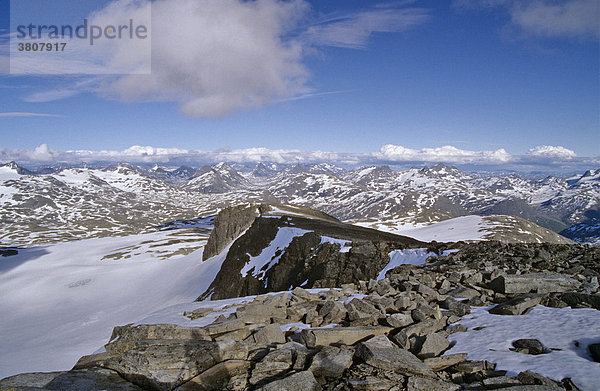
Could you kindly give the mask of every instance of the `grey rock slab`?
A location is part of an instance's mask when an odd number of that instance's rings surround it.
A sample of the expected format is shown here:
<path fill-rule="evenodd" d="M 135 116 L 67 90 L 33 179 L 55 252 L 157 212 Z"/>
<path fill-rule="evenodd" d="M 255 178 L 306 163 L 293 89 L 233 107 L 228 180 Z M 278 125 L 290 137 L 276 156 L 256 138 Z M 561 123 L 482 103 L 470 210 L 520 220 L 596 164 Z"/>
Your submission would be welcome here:
<path fill-rule="evenodd" d="M 33 387 L 42 388 L 44 387 L 58 376 L 67 372 L 61 371 L 59 372 L 47 372 L 49 373 L 38 372 L 26 373 L 14 375 L 0 380 L 0 387 Z"/>
<path fill-rule="evenodd" d="M 273 381 L 256 389 L 256 391 L 321 391 L 322 389 L 320 385 L 310 371 L 301 371 L 282 379 Z"/>
<path fill-rule="evenodd" d="M 357 345 L 356 355 L 368 364 L 374 367 L 399 373 L 407 376 L 414 375 L 428 377 L 435 377 L 433 371 L 409 351 L 401 349 L 395 345 L 384 335 L 379 335 Z"/>
<path fill-rule="evenodd" d="M 70 371 L 58 376 L 45 386 L 46 389 L 51 390 L 86 391 L 93 390 L 120 391 L 139 391 L 143 389 L 125 380 L 116 372 L 111 370 L 100 368 L 93 368 L 91 369 Z"/>
<path fill-rule="evenodd" d="M 157 324 L 153 325 L 141 325 L 133 327 L 129 326 L 114 326 L 110 342 L 104 346 L 109 355 L 114 356 L 118 355 L 134 347 L 138 341 L 145 340 L 203 340 L 210 341 L 211 339 L 206 328 L 202 327 L 183 327 L 174 325 L 162 324 Z"/>
<path fill-rule="evenodd" d="M 447 382 L 440 380 L 412 376 L 408 378 L 407 387 L 407 391 L 453 391 L 460 390 L 461 386 L 456 384 Z"/>
<path fill-rule="evenodd" d="M 454 354 L 450 355 L 437 357 L 427 358 L 424 361 L 425 365 L 426 365 L 435 371 L 439 371 L 447 368 L 457 364 L 466 360 L 468 355 L 465 353 Z"/>
<path fill-rule="evenodd" d="M 196 376 L 219 362 L 227 359 L 244 358 L 247 354 L 247 349 L 243 349 L 242 345 L 231 340 L 216 342 L 197 340 L 143 340 L 137 342 L 134 346 L 117 357 L 113 357 L 103 362 L 102 366 L 116 371 L 129 381 L 144 388 L 152 388 L 160 390 L 167 390 L 178 386 Z"/>
<path fill-rule="evenodd" d="M 248 361 L 242 360 L 229 360 L 217 364 L 193 378 L 174 390 L 179 391 L 216 391 L 225 389 L 232 390 L 241 390 L 245 388 L 247 384 L 247 374 L 252 364 Z"/>
<path fill-rule="evenodd" d="M 348 320 L 351 321 L 367 317 L 377 317 L 383 313 L 371 304 L 366 302 L 366 301 L 355 298 L 345 305 L 346 309 L 348 313 Z"/>
<path fill-rule="evenodd" d="M 274 323 L 266 326 L 258 330 L 250 336 L 254 343 L 264 345 L 274 343 L 278 344 L 282 344 L 286 342 L 285 336 L 281 329 L 279 324 Z"/>
<path fill-rule="evenodd" d="M 409 338 L 413 336 L 424 336 L 431 333 L 441 330 L 445 327 L 445 322 L 441 320 L 431 319 L 427 319 L 423 321 L 415 323 L 403 329 L 392 337 L 392 338 L 400 347 L 408 349 L 410 347 Z"/>
<path fill-rule="evenodd" d="M 353 361 L 354 350 L 346 346 L 337 347 L 333 346 L 327 346 L 314 356 L 309 370 L 317 377 L 330 378 L 336 378 L 341 377 L 344 371 L 352 365 Z"/>
<path fill-rule="evenodd" d="M 557 391 L 556 387 L 551 387 L 543 385 L 515 385 L 517 386 L 512 386 L 506 387 L 496 388 L 496 390 L 503 391 Z"/>
<path fill-rule="evenodd" d="M 521 295 L 500 304 L 496 306 L 489 310 L 490 314 L 505 315 L 520 315 L 524 313 L 529 309 L 541 303 L 544 295 L 536 294 L 524 294 L 526 295 Z"/>
<path fill-rule="evenodd" d="M 455 298 L 470 299 L 472 299 L 478 297 L 482 294 L 481 293 L 474 289 L 465 287 L 464 286 L 460 286 L 448 292 L 447 295 Z"/>
<path fill-rule="evenodd" d="M 246 323 L 240 319 L 232 319 L 219 322 L 215 322 L 205 327 L 205 328 L 211 336 L 214 335 L 230 332 L 242 329 L 246 327 Z"/>
<path fill-rule="evenodd" d="M 93 367 L 100 366 L 102 362 L 111 357 L 106 351 L 101 353 L 95 354 L 82 356 L 77 362 L 72 369 L 74 370 L 81 369 L 91 368 Z"/>
<path fill-rule="evenodd" d="M 578 281 L 566 275 L 552 272 L 540 272 L 542 273 L 514 274 L 503 275 L 496 278 L 489 283 L 489 287 L 496 292 L 503 293 L 526 293 L 533 292 L 540 293 L 563 292 L 575 289 L 581 284 Z"/>
<path fill-rule="evenodd" d="M 376 377 L 372 376 L 368 376 L 363 379 L 352 379 L 348 381 L 348 383 L 353 391 L 385 391 L 392 390 L 395 385 L 397 385 L 396 382 L 383 378 Z"/>
<path fill-rule="evenodd" d="M 438 333 L 433 333 L 426 336 L 424 341 L 420 348 L 418 353 L 418 357 L 422 359 L 434 357 L 439 355 L 449 347 L 450 345 L 449 341 L 442 335 Z"/>
<path fill-rule="evenodd" d="M 413 320 L 411 315 L 402 313 L 394 313 L 396 314 L 392 314 L 386 318 L 386 323 L 390 326 L 395 328 L 399 328 L 408 326 L 413 323 Z"/>
<path fill-rule="evenodd" d="M 357 327 L 340 327 L 316 329 L 303 329 L 300 334 L 302 339 L 307 347 L 312 348 L 317 346 L 340 345 L 352 345 L 360 341 L 373 336 L 390 333 L 389 332 L 393 329 L 389 327 L 379 326 L 361 326 Z"/>
<path fill-rule="evenodd" d="M 555 389 L 562 389 L 552 380 L 538 373 L 530 371 L 525 371 L 518 374 L 517 378 L 522 384 L 531 385 L 543 385 L 551 387 L 555 387 Z"/>
<path fill-rule="evenodd" d="M 520 381 L 513 377 L 501 376 L 496 377 L 491 377 L 483 380 L 483 385 L 488 389 L 496 389 L 509 387 L 517 385 L 523 385 Z"/>
<path fill-rule="evenodd" d="M 439 304 L 441 308 L 449 310 L 453 312 L 459 316 L 463 316 L 470 313 L 470 307 L 469 305 L 449 297 L 444 300 Z"/>
<path fill-rule="evenodd" d="M 323 324 L 339 323 L 346 318 L 347 311 L 343 303 L 337 301 L 329 300 L 320 308 L 318 312 L 319 316 L 323 318 Z"/>
<path fill-rule="evenodd" d="M 312 300 L 319 300 L 320 298 L 320 294 L 316 293 L 316 294 L 311 293 L 304 289 L 300 287 L 296 287 L 290 292 L 296 297 L 305 300 L 309 301 Z"/>
<path fill-rule="evenodd" d="M 252 302 L 237 310 L 235 314 L 236 318 L 248 323 L 269 323 L 272 318 L 286 318 L 286 307 L 281 305 L 284 301 L 285 296 L 275 295 L 271 304 L 267 304 L 271 301 L 267 299 L 262 303 Z"/>
<path fill-rule="evenodd" d="M 600 310 L 600 294 L 589 294 L 574 292 L 566 292 L 561 295 L 560 299 L 564 302 L 570 306 L 574 308 L 582 304 L 587 304 L 596 310 Z"/>
<path fill-rule="evenodd" d="M 257 384 L 264 380 L 278 375 L 289 370 L 293 364 L 293 351 L 290 347 L 289 349 L 277 349 L 270 352 L 259 362 L 255 366 L 251 373 L 250 382 L 252 384 Z"/>

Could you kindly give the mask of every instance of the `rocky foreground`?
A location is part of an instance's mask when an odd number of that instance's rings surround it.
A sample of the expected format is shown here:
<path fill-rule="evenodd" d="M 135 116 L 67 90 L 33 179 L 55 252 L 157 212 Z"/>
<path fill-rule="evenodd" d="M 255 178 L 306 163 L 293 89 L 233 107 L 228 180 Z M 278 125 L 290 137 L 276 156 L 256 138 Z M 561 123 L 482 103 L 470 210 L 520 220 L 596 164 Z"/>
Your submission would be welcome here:
<path fill-rule="evenodd" d="M 571 245 L 511 245 L 496 243 L 459 245 L 460 251 L 445 256 L 431 257 L 424 266 L 402 265 L 387 272 L 386 278 L 345 284 L 335 289 L 306 290 L 298 287 L 288 292 L 273 293 L 219 302 L 198 302 L 196 308 L 178 315 L 185 321 L 174 324 L 142 324 L 116 327 L 103 352 L 81 358 L 72 370 L 64 372 L 23 374 L 0 380 L 0 389 L 27 390 L 406 390 L 414 391 L 483 390 L 489 389 L 523 391 L 578 390 L 578 378 L 551 379 L 523 368 L 517 376 L 510 376 L 491 362 L 470 360 L 466 353 L 443 355 L 450 347 L 451 334 L 468 331 L 460 323 L 462 317 L 470 313 L 472 306 L 488 306 L 491 313 L 507 316 L 521 316 L 535 306 L 585 308 L 600 310 L 599 278 L 600 270 L 600 248 Z M 554 354 L 537 339 L 517 339 L 512 341 L 512 355 Z M 590 342 L 587 349 L 596 362 L 600 361 L 600 344 Z"/>

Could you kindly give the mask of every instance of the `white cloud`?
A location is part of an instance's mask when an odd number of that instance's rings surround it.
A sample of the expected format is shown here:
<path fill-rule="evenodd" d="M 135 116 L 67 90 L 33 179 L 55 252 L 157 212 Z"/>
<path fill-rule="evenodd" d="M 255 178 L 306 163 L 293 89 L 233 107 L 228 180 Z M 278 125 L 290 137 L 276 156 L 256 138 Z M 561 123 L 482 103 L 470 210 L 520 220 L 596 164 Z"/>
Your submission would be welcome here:
<path fill-rule="evenodd" d="M 443 161 L 441 162 L 460 163 L 464 164 L 467 163 L 504 163 L 512 160 L 512 156 L 503 149 L 499 149 L 494 151 L 474 151 L 464 150 L 451 146 L 444 146 L 436 148 L 424 148 L 419 150 L 411 149 L 396 145 L 389 144 L 384 146 L 373 156 L 386 160 L 397 162 L 413 161 L 434 162 Z"/>
<path fill-rule="evenodd" d="M 14 160 L 16 161 L 38 163 L 43 162 L 53 162 L 59 160 L 65 154 L 49 148 L 47 144 L 42 144 L 32 150 L 26 150 L 18 149 L 12 150 L 0 148 L 0 161 L 9 161 Z"/>
<path fill-rule="evenodd" d="M 600 38 L 600 2 L 596 0 L 559 0 L 555 1 L 545 0 L 533 0 L 529 1 L 515 0 L 457 0 L 453 3 L 460 7 L 477 8 L 502 8 L 509 14 L 512 27 L 518 29 L 524 34 L 540 37 L 557 37 L 576 38 L 585 37 Z"/>
<path fill-rule="evenodd" d="M 514 5 L 511 10 L 512 22 L 524 30 L 538 36 L 559 37 L 564 36 L 568 37 L 587 36 L 591 36 L 600 37 L 600 2 L 597 0 L 572 0 L 565 2 L 531 1 Z"/>
<path fill-rule="evenodd" d="M 63 117 L 62 115 L 54 114 L 43 113 L 21 112 L 0 112 L 0 118 L 6 118 L 27 117 Z"/>
<path fill-rule="evenodd" d="M 571 159 L 577 156 L 575 152 L 571 150 L 561 146 L 537 146 L 528 150 L 528 155 L 538 157 L 550 158 L 567 159 Z"/>
<path fill-rule="evenodd" d="M 400 32 L 425 22 L 427 16 L 424 10 L 402 5 L 395 7 L 376 7 L 342 15 L 325 15 L 315 24 L 316 16 L 307 0 L 258 0 L 254 1 L 234 0 L 154 0 L 152 4 L 151 38 L 152 58 L 151 74 L 133 74 L 117 76 L 99 76 L 85 82 L 66 84 L 57 90 L 39 91 L 25 98 L 32 102 L 43 102 L 68 97 L 83 91 L 95 93 L 105 98 L 123 101 L 168 101 L 178 103 L 181 111 L 187 116 L 217 118 L 234 113 L 300 97 L 319 96 L 310 85 L 311 74 L 304 61 L 320 46 L 335 46 L 351 48 L 363 48 L 373 34 L 379 32 Z M 128 40 L 118 40 L 105 49 L 98 42 L 90 56 L 91 60 L 101 59 L 100 68 L 134 70 L 143 66 L 143 47 L 125 46 Z M 126 16 L 146 14 L 149 2 L 145 0 L 117 0 L 90 16 L 90 23 L 105 25 Z M 63 71 L 65 64 L 37 64 L 40 69 Z M 73 59 L 70 63 L 74 68 L 84 66 Z"/>

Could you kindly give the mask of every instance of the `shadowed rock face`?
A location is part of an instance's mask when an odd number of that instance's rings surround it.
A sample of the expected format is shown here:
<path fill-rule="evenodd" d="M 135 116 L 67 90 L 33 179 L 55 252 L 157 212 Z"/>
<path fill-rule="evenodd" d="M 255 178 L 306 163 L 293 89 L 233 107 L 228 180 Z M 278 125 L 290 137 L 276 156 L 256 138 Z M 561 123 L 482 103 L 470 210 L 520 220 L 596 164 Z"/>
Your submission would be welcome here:
<path fill-rule="evenodd" d="M 205 247 L 203 255 L 203 261 L 219 253 L 230 243 L 253 223 L 255 218 L 260 214 L 259 207 L 251 205 L 243 205 L 234 207 L 227 208 L 218 213 L 214 221 L 214 228 Z"/>
<path fill-rule="evenodd" d="M 330 216 L 312 209 L 273 204 L 262 204 L 224 209 L 215 220 L 215 227 L 207 244 L 204 255 L 205 260 L 221 251 L 235 239 L 217 276 L 207 291 L 198 298 L 220 299 L 258 294 L 267 292 L 286 290 L 293 286 L 316 287 L 333 287 L 363 279 L 375 278 L 377 274 L 389 261 L 389 253 L 396 249 L 423 247 L 424 243 L 410 238 L 343 223 Z M 287 231 L 298 233 L 281 248 L 273 248 L 271 254 L 267 250 L 279 233 Z M 243 273 L 242 270 L 254 257 L 266 257 L 268 265 L 257 271 L 258 266 Z M 323 236 L 349 242 L 352 247 L 346 252 L 340 252 L 341 244 L 322 241 Z"/>

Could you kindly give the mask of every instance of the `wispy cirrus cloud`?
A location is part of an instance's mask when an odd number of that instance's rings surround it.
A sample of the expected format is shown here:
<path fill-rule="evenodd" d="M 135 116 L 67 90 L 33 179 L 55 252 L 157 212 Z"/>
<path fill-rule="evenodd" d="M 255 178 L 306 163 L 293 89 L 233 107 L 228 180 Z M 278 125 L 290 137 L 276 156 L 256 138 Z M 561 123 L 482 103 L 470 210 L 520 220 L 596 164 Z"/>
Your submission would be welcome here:
<path fill-rule="evenodd" d="M 79 163 L 110 162 L 147 163 L 161 163 L 175 165 L 187 164 L 196 166 L 221 162 L 250 164 L 261 162 L 272 162 L 284 164 L 309 163 L 329 163 L 347 166 L 354 166 L 376 164 L 411 165 L 434 164 L 440 162 L 450 164 L 486 167 L 492 169 L 511 169 L 527 171 L 582 170 L 597 168 L 600 164 L 600 156 L 592 157 L 579 157 L 571 150 L 562 146 L 537 146 L 529 149 L 528 153 L 521 155 L 511 154 L 504 149 L 476 151 L 461 149 L 450 145 L 432 148 L 413 149 L 398 145 L 386 144 L 376 151 L 365 153 L 355 153 L 324 151 L 306 151 L 291 149 L 272 149 L 261 147 L 238 149 L 223 148 L 213 151 L 193 150 L 174 147 L 166 148 L 147 146 L 135 146 L 122 150 L 102 150 L 98 151 L 86 150 L 57 151 L 43 144 L 32 150 L 22 150 L 0 149 L 0 162 L 13 160 L 24 163 L 45 163 L 56 162 Z"/>
<path fill-rule="evenodd" d="M 56 114 L 43 113 L 25 112 L 0 112 L 0 118 L 12 118 L 33 117 L 55 117 L 59 118 L 64 117 L 64 115 Z"/>
<path fill-rule="evenodd" d="M 429 18 L 428 10 L 420 8 L 407 8 L 379 7 L 379 8 L 343 14 L 327 18 L 309 27 L 302 35 L 302 39 L 317 46 L 330 46 L 354 49 L 361 49 L 366 47 L 372 35 L 383 32 L 402 32 L 426 22 Z"/>

